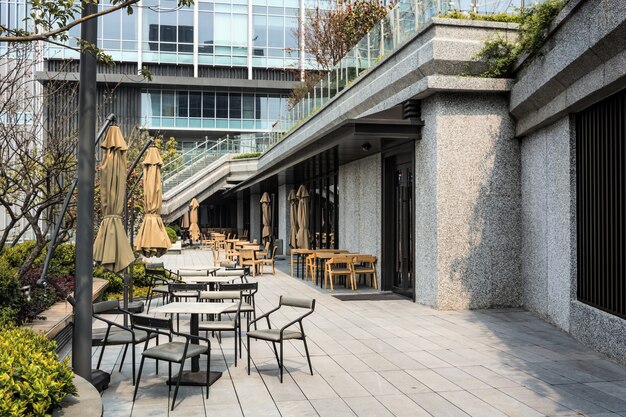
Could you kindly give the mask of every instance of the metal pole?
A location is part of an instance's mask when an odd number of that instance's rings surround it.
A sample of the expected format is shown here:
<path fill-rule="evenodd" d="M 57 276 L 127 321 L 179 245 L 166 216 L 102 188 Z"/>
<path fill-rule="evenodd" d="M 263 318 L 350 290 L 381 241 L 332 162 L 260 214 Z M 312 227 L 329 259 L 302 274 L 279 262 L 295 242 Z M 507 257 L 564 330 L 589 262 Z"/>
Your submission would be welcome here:
<path fill-rule="evenodd" d="M 96 129 L 95 121 L 96 115 L 96 56 L 88 51 L 82 51 L 80 59 L 79 86 L 79 116 L 78 167 L 77 172 L 78 182 L 75 285 L 75 298 L 72 355 L 72 365 L 76 374 L 90 381 L 91 377 L 92 310 L 94 217 L 93 210 L 95 172 L 95 154 L 93 146 Z M 81 40 L 96 46 L 98 23 L 97 19 L 90 19 L 81 24 Z M 82 16 L 85 17 L 97 13 L 97 2 L 83 1 L 82 6 Z"/>

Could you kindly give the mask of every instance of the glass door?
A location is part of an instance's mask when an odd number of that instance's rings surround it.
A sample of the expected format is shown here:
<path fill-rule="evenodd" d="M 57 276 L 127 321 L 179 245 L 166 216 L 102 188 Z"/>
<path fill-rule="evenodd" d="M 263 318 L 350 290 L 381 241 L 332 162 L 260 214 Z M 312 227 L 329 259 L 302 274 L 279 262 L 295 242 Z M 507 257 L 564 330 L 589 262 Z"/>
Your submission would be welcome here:
<path fill-rule="evenodd" d="M 385 158 L 384 182 L 384 194 L 383 251 L 383 280 L 384 288 L 409 297 L 414 298 L 414 209 L 413 193 L 414 185 L 412 152 L 407 149 L 400 153 L 396 153 Z"/>

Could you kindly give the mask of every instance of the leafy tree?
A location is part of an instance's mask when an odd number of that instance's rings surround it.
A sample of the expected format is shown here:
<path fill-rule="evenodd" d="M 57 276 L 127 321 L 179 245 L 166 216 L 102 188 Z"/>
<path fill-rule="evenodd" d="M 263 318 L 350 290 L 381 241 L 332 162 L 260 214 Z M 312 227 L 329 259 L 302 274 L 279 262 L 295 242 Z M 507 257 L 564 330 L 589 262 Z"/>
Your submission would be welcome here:
<path fill-rule="evenodd" d="M 297 30 L 295 35 L 304 37 L 304 52 L 314 57 L 321 71 L 312 71 L 306 74 L 303 82 L 296 86 L 289 97 L 289 105 L 292 107 L 308 94 L 321 78 L 337 64 L 371 29 L 387 15 L 393 4 L 385 5 L 379 0 L 339 0 L 329 9 L 318 8 L 307 10 L 303 27 L 303 31 Z"/>

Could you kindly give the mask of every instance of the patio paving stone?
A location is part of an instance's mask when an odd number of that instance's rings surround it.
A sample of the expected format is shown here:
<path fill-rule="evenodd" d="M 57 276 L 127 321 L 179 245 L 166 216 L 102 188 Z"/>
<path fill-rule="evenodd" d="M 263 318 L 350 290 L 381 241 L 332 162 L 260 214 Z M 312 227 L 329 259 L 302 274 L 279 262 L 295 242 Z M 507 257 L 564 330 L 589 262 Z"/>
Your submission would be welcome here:
<path fill-rule="evenodd" d="M 521 308 L 471 311 L 438 311 L 404 300 L 370 301 L 339 301 L 330 291 L 285 274 L 286 261 L 278 264 L 276 275 L 258 276 L 257 316 L 276 306 L 280 294 L 316 298 L 316 312 L 304 321 L 314 373 L 310 376 L 303 345 L 300 341 L 286 342 L 284 347 L 285 369 L 282 385 L 271 343 L 252 340 L 252 374 L 247 375 L 245 332 L 242 357 L 234 367 L 233 334 L 224 333 L 221 344 L 212 336 L 212 370 L 222 371 L 223 375 L 211 388 L 208 400 L 203 387 L 180 387 L 175 411 L 169 411 L 171 395 L 166 384 L 167 365 L 161 362 L 157 376 L 155 361 L 146 361 L 136 402 L 132 402 L 132 371 L 130 357 L 126 358 L 122 372 L 118 372 L 122 347 L 106 347 L 102 369 L 113 372 L 110 387 L 103 393 L 104 417 L 183 416 L 214 417 L 373 417 L 482 416 L 491 417 L 586 416 L 607 417 L 626 416 L 626 369 L 583 346 L 563 332 Z M 181 255 L 166 255 L 160 260 L 170 269 L 212 264 L 210 251 L 185 249 Z M 299 313 L 293 309 L 285 309 L 273 316 L 273 323 L 286 323 Z M 100 348 L 92 348 L 93 365 L 97 362 Z M 189 317 L 181 316 L 181 328 L 187 330 Z M 142 345 L 137 345 L 137 368 L 141 357 Z M 335 294 L 351 293 L 339 286 Z M 206 359 L 201 359 L 200 368 L 205 368 Z"/>

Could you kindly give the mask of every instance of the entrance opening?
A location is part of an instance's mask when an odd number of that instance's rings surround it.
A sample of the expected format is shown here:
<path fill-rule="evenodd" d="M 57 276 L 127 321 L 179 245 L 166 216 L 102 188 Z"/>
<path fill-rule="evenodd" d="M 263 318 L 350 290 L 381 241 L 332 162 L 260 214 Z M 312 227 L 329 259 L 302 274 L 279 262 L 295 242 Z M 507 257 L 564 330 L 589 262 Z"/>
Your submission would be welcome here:
<path fill-rule="evenodd" d="M 414 299 L 414 203 L 413 199 L 414 179 L 414 143 L 407 146 L 403 146 L 385 154 L 384 160 L 383 197 L 383 260 L 382 265 L 383 289 L 392 291 Z"/>

